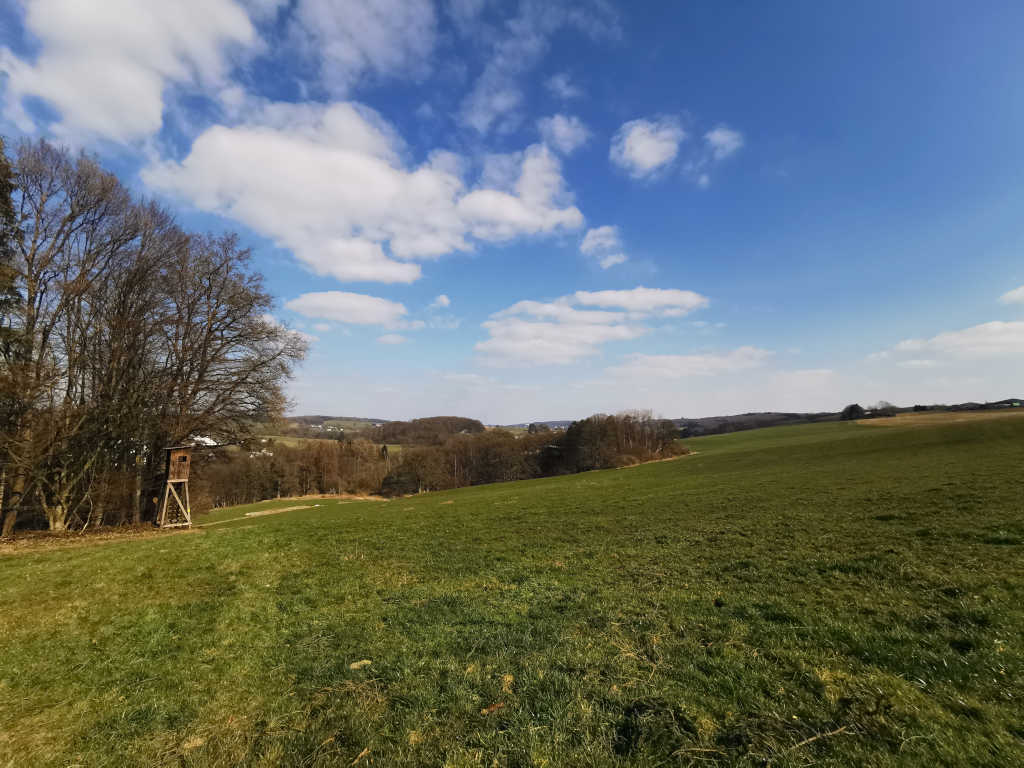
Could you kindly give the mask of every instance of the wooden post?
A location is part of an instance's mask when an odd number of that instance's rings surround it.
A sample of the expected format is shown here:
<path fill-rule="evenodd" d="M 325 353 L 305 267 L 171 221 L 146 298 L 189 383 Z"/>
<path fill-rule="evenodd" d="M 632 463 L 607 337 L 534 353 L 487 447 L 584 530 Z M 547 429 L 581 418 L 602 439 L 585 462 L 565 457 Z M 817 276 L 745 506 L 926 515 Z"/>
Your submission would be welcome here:
<path fill-rule="evenodd" d="M 166 480 L 162 503 L 158 519 L 158 526 L 162 528 L 191 527 L 191 515 L 188 483 L 191 458 L 191 447 L 179 446 L 166 448 Z M 175 504 L 169 509 L 169 502 L 173 498 Z"/>

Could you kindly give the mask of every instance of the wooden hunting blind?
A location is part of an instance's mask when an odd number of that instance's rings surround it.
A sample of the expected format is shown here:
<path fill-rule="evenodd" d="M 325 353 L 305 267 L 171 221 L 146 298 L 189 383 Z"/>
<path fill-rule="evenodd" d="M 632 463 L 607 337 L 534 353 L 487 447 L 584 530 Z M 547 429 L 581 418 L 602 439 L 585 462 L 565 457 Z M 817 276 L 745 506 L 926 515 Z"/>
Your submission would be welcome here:
<path fill-rule="evenodd" d="M 191 515 L 188 482 L 190 469 L 192 448 L 188 446 L 177 446 L 165 449 L 166 454 L 165 467 L 166 482 L 158 522 L 159 527 L 191 527 Z M 175 503 L 169 510 L 169 503 L 173 497 Z"/>

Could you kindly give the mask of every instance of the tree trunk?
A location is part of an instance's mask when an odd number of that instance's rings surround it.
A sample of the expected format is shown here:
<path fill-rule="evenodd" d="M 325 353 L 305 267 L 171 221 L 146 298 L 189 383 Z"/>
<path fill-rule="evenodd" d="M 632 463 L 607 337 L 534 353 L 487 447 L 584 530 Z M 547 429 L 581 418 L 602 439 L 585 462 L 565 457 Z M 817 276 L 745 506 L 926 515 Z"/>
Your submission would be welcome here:
<path fill-rule="evenodd" d="M 143 464 L 140 456 L 137 456 L 135 462 L 134 485 L 132 517 L 132 521 L 135 526 L 141 524 L 142 510 L 142 495 L 143 481 L 142 476 L 143 468 Z"/>
<path fill-rule="evenodd" d="M 0 537 L 4 537 L 9 536 L 7 516 L 4 513 L 4 504 L 6 488 L 7 472 L 6 466 L 0 472 Z M 10 526 L 13 531 L 13 526 L 14 520 L 12 519 Z M 11 513 L 13 516 L 13 509 Z"/>
<path fill-rule="evenodd" d="M 19 470 L 15 475 L 11 490 L 11 502 L 4 517 L 0 536 L 7 537 L 13 535 L 17 519 L 18 509 L 24 494 L 25 480 L 25 476 L 23 471 Z"/>

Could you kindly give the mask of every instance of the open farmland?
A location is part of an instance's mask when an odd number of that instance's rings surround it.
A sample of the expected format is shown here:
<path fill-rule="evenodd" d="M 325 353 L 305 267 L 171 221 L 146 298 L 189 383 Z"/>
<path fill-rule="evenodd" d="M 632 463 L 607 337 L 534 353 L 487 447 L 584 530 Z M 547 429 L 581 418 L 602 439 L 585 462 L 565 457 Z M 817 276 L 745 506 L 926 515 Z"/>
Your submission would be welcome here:
<path fill-rule="evenodd" d="M 218 511 L 210 528 L 51 549 L 19 547 L 0 557 L 0 765 L 162 765 L 595 766 L 712 765 L 845 766 L 1024 765 L 1024 419 L 1003 418 L 876 427 L 839 423 L 769 429 L 690 440 L 693 456 L 625 469 L 427 494 L 388 502 L 317 500 L 319 506 L 248 518 L 242 513 L 274 504 Z"/>
<path fill-rule="evenodd" d="M 891 417 L 866 419 L 857 422 L 863 425 L 888 427 L 893 426 L 937 426 L 941 424 L 964 423 L 996 419 L 1010 419 L 1024 417 L 1024 407 L 971 411 L 915 412 L 902 413 Z"/>

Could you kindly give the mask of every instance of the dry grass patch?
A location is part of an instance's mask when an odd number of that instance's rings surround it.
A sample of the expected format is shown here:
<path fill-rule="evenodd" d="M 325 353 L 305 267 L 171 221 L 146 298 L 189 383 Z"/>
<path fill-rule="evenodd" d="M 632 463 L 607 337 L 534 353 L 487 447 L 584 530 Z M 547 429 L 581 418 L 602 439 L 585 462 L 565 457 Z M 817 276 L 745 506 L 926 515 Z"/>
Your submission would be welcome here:
<path fill-rule="evenodd" d="M 857 420 L 857 424 L 866 426 L 885 427 L 938 426 L 959 423 L 971 423 L 999 419 L 1020 417 L 1024 416 L 1024 407 L 979 411 L 931 412 L 919 412 L 899 414 L 892 417 Z"/>
<path fill-rule="evenodd" d="M 146 525 L 90 529 L 73 532 L 19 531 L 14 537 L 0 538 L 0 556 L 79 547 L 120 541 L 192 534 L 199 533 L 196 529 L 179 528 L 171 529 L 161 529 Z"/>

